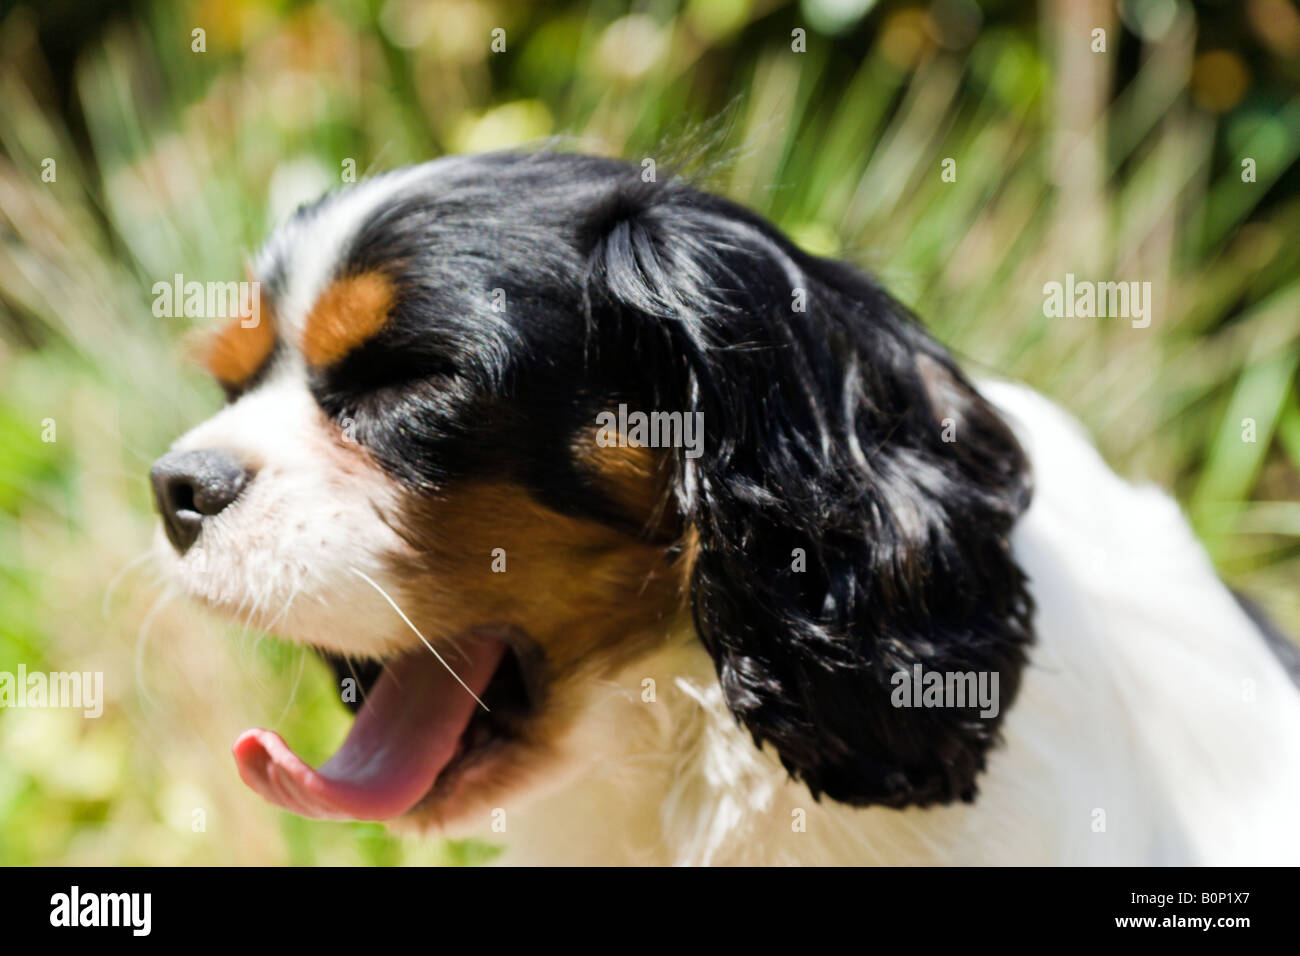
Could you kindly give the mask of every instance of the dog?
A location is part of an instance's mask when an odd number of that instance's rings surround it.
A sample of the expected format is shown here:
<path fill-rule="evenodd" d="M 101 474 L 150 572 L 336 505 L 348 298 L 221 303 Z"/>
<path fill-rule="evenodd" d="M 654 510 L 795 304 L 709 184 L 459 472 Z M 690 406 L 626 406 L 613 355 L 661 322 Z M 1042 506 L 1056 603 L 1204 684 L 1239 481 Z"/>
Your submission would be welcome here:
<path fill-rule="evenodd" d="M 150 473 L 162 521 L 158 547 L 173 579 L 197 602 L 315 648 L 332 667 L 356 721 L 336 755 L 313 770 L 273 731 L 249 730 L 233 745 L 238 774 L 264 799 L 308 818 L 383 820 L 404 831 L 489 835 L 518 863 L 679 864 L 1199 864 L 1289 862 L 1300 859 L 1300 692 L 1260 622 L 1224 587 L 1171 498 L 1117 478 L 1068 414 L 1023 385 L 969 379 L 913 316 L 863 271 L 803 252 L 759 215 L 677 178 L 651 183 L 624 161 L 554 152 L 510 152 L 443 159 L 373 178 L 302 207 L 275 232 L 252 266 L 261 308 L 214 333 L 203 358 L 230 401 L 158 460 Z"/>

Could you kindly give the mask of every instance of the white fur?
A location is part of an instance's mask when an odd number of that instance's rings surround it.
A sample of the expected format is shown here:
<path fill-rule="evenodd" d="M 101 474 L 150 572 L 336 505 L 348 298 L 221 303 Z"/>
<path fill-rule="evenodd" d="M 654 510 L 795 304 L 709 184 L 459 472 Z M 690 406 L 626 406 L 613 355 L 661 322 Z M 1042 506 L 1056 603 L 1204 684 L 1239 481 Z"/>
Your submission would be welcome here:
<path fill-rule="evenodd" d="M 1132 487 L 1111 473 L 1073 419 L 1028 388 L 994 382 L 982 388 L 1016 429 L 1035 467 L 1035 501 L 1014 532 L 1013 547 L 1037 599 L 1037 644 L 974 803 L 921 810 L 856 809 L 812 798 L 805 787 L 790 781 L 771 752 L 757 750 L 728 713 L 706 654 L 687 634 L 596 693 L 588 719 L 565 743 L 569 773 L 542 796 L 506 809 L 507 832 L 487 835 L 506 844 L 506 863 L 809 864 L 1294 864 L 1300 857 L 1300 694 L 1219 579 L 1173 501 L 1155 488 Z M 656 701 L 642 700 L 642 680 L 656 680 Z M 794 830 L 800 809 L 806 817 L 806 832 Z"/>
<path fill-rule="evenodd" d="M 394 484 L 357 452 L 343 446 L 339 428 L 324 416 L 302 379 L 300 363 L 284 362 L 273 371 L 271 379 L 178 439 L 172 450 L 217 449 L 229 451 L 257 474 L 231 506 L 204 521 L 202 533 L 192 547 L 179 557 L 159 530 L 154 544 L 159 560 L 185 593 L 251 624 L 326 649 L 358 656 L 379 656 L 407 646 L 410 636 L 380 594 L 351 571 L 357 568 L 378 581 L 392 594 L 401 595 L 400 587 L 385 574 L 394 557 L 410 549 L 379 514 L 394 513 L 399 494 Z"/>

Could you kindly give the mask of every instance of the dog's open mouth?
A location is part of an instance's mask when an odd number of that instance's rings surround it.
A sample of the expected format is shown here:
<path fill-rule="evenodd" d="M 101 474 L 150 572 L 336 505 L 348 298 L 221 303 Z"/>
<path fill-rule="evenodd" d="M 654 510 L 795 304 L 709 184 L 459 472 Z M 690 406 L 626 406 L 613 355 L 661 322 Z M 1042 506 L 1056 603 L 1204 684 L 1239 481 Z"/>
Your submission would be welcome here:
<path fill-rule="evenodd" d="M 310 768 L 275 732 L 259 729 L 245 731 L 232 748 L 242 780 L 270 802 L 303 816 L 322 819 L 389 820 L 408 812 L 459 772 L 511 739 L 530 710 L 530 695 L 517 651 L 499 639 L 477 634 L 460 643 L 464 655 L 447 655 L 456 677 L 424 646 L 389 661 L 354 670 L 337 659 L 329 659 L 337 674 L 358 676 L 362 698 L 351 730 L 338 751 L 318 769 Z"/>

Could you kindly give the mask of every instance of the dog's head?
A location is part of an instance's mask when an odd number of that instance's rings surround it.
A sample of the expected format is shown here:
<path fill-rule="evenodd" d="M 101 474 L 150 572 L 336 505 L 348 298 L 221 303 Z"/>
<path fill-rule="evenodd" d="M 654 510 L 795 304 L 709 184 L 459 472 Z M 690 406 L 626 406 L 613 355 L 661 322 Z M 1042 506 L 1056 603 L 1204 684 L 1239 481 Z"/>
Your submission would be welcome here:
<path fill-rule="evenodd" d="M 453 158 L 381 177 L 304 207 L 272 239 L 254 266 L 262 301 L 257 323 L 236 319 L 212 341 L 207 363 L 230 397 L 228 407 L 178 441 L 152 473 L 177 579 L 190 595 L 229 614 L 320 649 L 360 710 L 347 742 L 320 772 L 309 770 L 274 733 L 250 732 L 235 745 L 242 776 L 269 799 L 307 815 L 445 821 L 483 810 L 563 758 L 555 742 L 600 714 L 590 691 L 599 680 L 656 649 L 676 626 L 694 624 L 736 718 L 816 793 L 853 804 L 915 805 L 970 797 L 998 723 L 969 707 L 906 710 L 890 704 L 899 671 L 998 672 L 1004 703 L 1013 696 L 1030 634 L 1028 597 L 1006 537 L 1029 497 L 1026 461 L 1006 426 L 905 310 L 859 271 L 803 253 L 754 213 L 678 182 L 644 182 L 640 168 L 610 160 L 542 153 Z"/>

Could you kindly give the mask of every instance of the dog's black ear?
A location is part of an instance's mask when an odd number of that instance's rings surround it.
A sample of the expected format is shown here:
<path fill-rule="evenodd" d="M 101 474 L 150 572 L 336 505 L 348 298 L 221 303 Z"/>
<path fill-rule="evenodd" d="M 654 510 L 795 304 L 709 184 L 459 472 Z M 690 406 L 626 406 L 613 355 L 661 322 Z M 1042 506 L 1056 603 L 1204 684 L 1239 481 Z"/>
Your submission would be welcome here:
<path fill-rule="evenodd" d="M 590 242 L 589 322 L 603 349 L 634 357 L 621 374 L 641 377 L 643 398 L 660 409 L 701 413 L 705 439 L 698 458 L 678 451 L 677 506 L 698 537 L 691 593 L 698 633 L 714 659 L 727 704 L 759 744 L 772 743 L 788 771 L 837 801 L 898 807 L 972 798 L 1002 714 L 1014 698 L 1031 636 L 1031 601 L 1008 544 L 1009 531 L 1031 496 L 1026 458 L 1006 425 L 906 311 L 866 276 L 842 264 L 802 254 L 764 220 L 733 204 L 680 186 L 625 189 L 602 210 Z M 953 707 L 902 707 L 900 673 L 910 684 L 917 664 L 924 672 L 998 674 L 998 716 L 981 717 L 979 703 Z"/>

